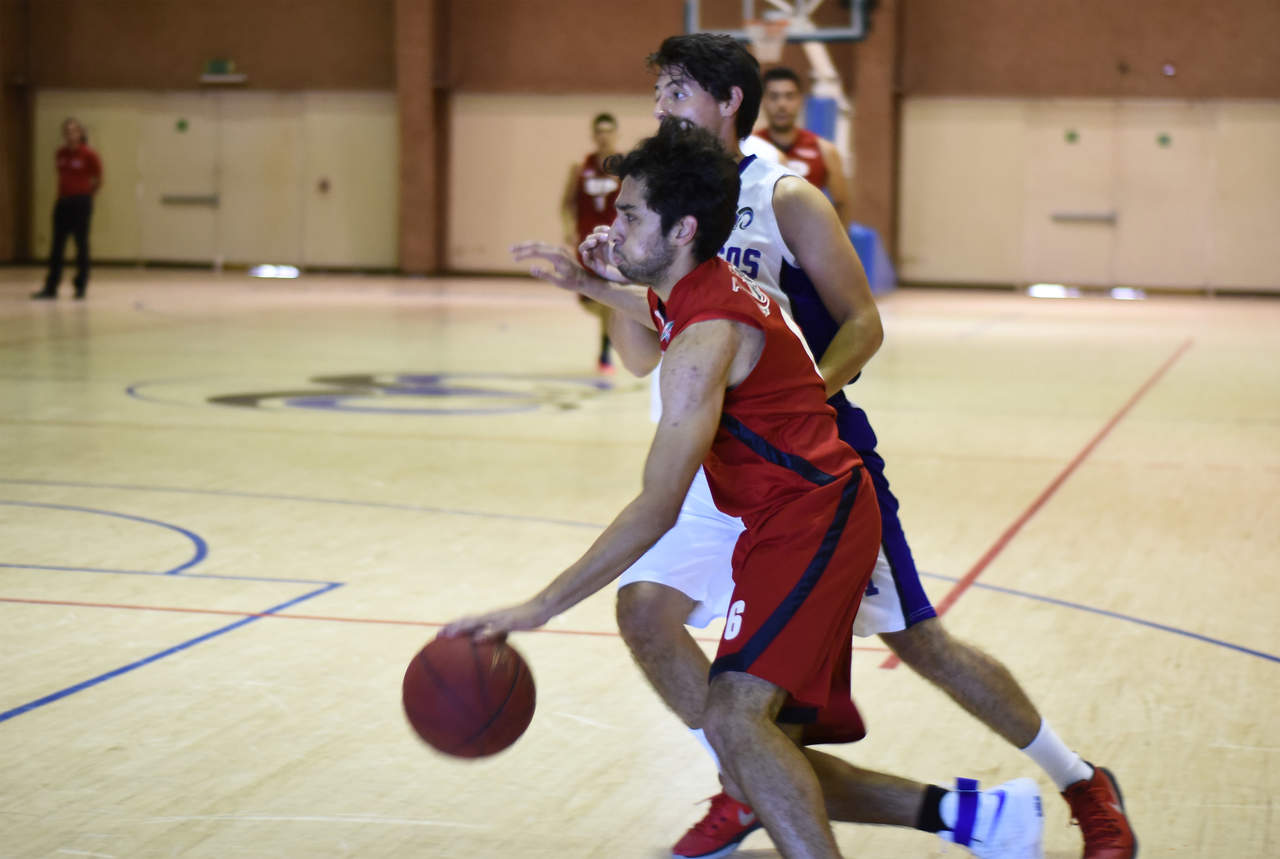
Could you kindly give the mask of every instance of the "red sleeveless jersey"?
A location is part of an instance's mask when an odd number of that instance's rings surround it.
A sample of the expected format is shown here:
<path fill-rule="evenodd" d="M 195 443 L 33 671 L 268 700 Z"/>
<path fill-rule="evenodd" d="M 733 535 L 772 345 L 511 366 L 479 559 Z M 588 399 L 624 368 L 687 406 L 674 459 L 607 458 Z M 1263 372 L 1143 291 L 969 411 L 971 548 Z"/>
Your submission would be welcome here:
<path fill-rule="evenodd" d="M 648 303 L 660 334 L 663 351 L 689 324 L 714 319 L 728 319 L 755 327 L 765 334 L 764 349 L 753 371 L 738 385 L 726 391 L 720 426 L 703 466 L 715 503 L 725 512 L 742 518 L 748 529 L 789 502 L 847 476 L 862 460 L 839 436 L 833 408 L 828 404 L 825 387 L 812 356 L 792 323 L 758 285 L 718 257 L 701 264 L 676 284 L 665 304 L 650 290 Z"/>
<path fill-rule="evenodd" d="M 826 164 L 822 156 L 818 135 L 807 129 L 797 129 L 797 135 L 790 147 L 784 148 L 770 137 L 766 127 L 755 132 L 756 136 L 760 137 L 778 148 L 782 152 L 784 165 L 806 179 L 814 185 L 822 189 L 826 188 L 829 179 Z"/>
<path fill-rule="evenodd" d="M 614 204 L 620 188 L 620 182 L 618 178 L 605 172 L 596 153 L 591 153 L 585 158 L 579 173 L 576 208 L 577 214 L 576 220 L 579 241 L 583 240 L 598 226 L 607 226 L 612 224 L 615 218 Z"/>

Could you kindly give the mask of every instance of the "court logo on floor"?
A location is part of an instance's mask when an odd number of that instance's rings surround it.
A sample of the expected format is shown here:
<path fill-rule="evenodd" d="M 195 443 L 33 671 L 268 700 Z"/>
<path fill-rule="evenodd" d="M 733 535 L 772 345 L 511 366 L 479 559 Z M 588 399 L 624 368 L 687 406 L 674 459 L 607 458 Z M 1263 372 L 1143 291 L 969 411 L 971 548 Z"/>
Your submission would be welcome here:
<path fill-rule="evenodd" d="M 388 374 L 358 374 L 312 377 L 307 388 L 222 394 L 208 397 L 207 402 L 223 406 L 264 409 L 299 409 L 390 414 L 475 414 L 520 412 L 543 408 L 567 410 L 576 408 L 614 387 L 608 380 L 540 375 L 465 373 L 392 373 Z"/>

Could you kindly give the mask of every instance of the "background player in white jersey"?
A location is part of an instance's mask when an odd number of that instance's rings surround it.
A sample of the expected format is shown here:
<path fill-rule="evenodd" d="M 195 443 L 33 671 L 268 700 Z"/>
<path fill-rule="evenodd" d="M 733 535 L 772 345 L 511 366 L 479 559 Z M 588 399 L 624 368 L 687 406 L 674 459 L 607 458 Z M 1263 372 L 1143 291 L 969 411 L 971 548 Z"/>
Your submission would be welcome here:
<path fill-rule="evenodd" d="M 855 634 L 877 634 L 902 660 L 1040 765 L 1063 793 L 1083 830 L 1086 859 L 1121 859 L 1135 855 L 1136 844 L 1113 778 L 1105 769 L 1091 767 L 1061 741 L 1002 663 L 948 634 L 925 596 L 897 515 L 898 504 L 889 488 L 866 415 L 840 393 L 878 348 L 883 333 L 866 277 L 829 201 L 806 180 L 749 159 L 740 167 L 744 196 L 740 198 L 738 226 L 722 252 L 788 307 L 816 356 L 840 421 L 842 438 L 859 452 L 876 482 L 883 527 L 882 555 L 860 612 Z M 709 663 L 683 625 L 703 625 L 725 612 L 723 583 L 738 528 L 701 497 L 696 481 L 676 527 L 622 577 L 618 600 L 618 624 L 638 664 L 664 700 L 690 728 L 699 729 Z M 658 73 L 655 116 L 674 116 L 713 131 L 732 154 L 740 156 L 736 143 L 753 126 L 761 99 L 759 66 L 744 47 L 730 38 L 706 33 L 669 37 L 649 60 Z M 516 247 L 517 258 L 540 257 L 553 265 L 534 269 L 534 274 L 608 303 L 631 320 L 644 320 L 647 309 L 634 289 L 589 276 L 552 246 L 533 244 Z M 710 811 L 674 848 L 678 857 L 725 856 L 752 830 L 751 810 L 723 794 L 713 798 Z M 609 275 L 597 235 L 583 244 L 583 256 L 599 275 Z M 645 362 L 633 355 L 625 363 L 633 372 Z M 645 343 L 640 337 L 626 337 L 629 349 Z M 656 343 L 647 354 L 654 363 L 658 357 Z"/>

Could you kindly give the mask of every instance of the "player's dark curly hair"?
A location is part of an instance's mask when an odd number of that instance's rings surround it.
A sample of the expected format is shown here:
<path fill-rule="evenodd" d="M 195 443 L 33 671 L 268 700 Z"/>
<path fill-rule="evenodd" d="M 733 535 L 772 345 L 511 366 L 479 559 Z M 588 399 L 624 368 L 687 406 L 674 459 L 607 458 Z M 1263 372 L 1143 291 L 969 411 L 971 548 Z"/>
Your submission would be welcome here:
<path fill-rule="evenodd" d="M 661 227 L 665 234 L 682 216 L 693 215 L 698 226 L 693 248 L 695 259 L 700 263 L 716 255 L 727 240 L 734 226 L 740 183 L 737 165 L 713 134 L 674 117 L 667 117 L 662 122 L 656 135 L 642 141 L 627 154 L 610 156 L 604 163 L 605 170 L 622 179 L 631 177 L 644 183 L 646 205 L 659 215 Z"/>
<path fill-rule="evenodd" d="M 743 97 L 735 119 L 735 130 L 739 139 L 749 136 L 757 119 L 761 102 L 763 85 L 761 81 L 759 63 L 741 42 L 728 35 L 708 33 L 694 33 L 671 36 L 664 40 L 658 50 L 646 59 L 651 70 L 660 71 L 665 68 L 680 68 L 719 102 L 730 99 L 731 87 L 739 87 Z"/>

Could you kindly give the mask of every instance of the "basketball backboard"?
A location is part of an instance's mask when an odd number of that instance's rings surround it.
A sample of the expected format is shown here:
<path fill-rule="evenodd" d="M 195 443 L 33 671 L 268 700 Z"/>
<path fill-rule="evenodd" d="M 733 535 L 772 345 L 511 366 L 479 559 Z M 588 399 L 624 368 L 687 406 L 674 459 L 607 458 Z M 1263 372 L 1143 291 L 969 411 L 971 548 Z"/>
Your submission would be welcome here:
<path fill-rule="evenodd" d="M 845 42 L 862 40 L 868 35 L 868 18 L 876 0 L 779 0 L 685 0 L 685 32 L 723 32 L 744 41 L 750 40 L 743 23 L 752 20 L 786 17 L 792 19 L 786 37 L 788 42 Z"/>

